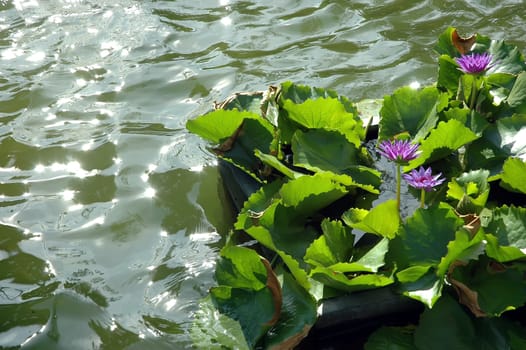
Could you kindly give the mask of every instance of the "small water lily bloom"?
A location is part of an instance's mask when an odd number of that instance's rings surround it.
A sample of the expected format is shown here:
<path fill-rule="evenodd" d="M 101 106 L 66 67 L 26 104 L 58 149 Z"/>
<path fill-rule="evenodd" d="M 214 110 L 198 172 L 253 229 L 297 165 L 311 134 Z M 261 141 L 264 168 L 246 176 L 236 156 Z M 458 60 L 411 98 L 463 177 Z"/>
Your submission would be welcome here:
<path fill-rule="evenodd" d="M 442 173 L 432 176 L 432 170 L 430 167 L 426 169 L 424 167 L 420 167 L 418 170 L 414 169 L 409 174 L 403 174 L 403 178 L 406 180 L 409 185 L 417 189 L 421 189 L 429 192 L 435 187 L 441 184 L 445 181 L 445 178 L 441 178 Z"/>
<path fill-rule="evenodd" d="M 379 146 L 379 153 L 386 158 L 399 164 L 404 164 L 411 160 L 415 159 L 418 155 L 418 144 L 413 144 L 409 141 L 405 140 L 396 140 L 392 141 L 382 141 Z"/>
<path fill-rule="evenodd" d="M 463 55 L 455 60 L 460 67 L 460 70 L 468 74 L 478 74 L 488 69 L 492 60 L 492 55 L 486 52 L 481 54 L 475 53 L 468 55 Z"/>

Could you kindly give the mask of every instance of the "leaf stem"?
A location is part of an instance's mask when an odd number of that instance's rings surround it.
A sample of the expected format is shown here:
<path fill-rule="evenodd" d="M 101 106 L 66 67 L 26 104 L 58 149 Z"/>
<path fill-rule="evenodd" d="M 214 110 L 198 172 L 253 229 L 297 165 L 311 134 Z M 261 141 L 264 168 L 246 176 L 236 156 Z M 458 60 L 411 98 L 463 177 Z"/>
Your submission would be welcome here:
<path fill-rule="evenodd" d="M 470 107 L 471 110 L 474 110 L 476 98 L 477 98 L 477 77 L 476 75 L 472 75 L 473 79 L 471 94 Z"/>
<path fill-rule="evenodd" d="M 396 202 L 399 214 L 400 212 L 400 205 L 401 201 L 400 199 L 401 193 L 400 195 L 401 189 L 401 168 L 400 164 L 397 163 L 396 166 L 397 185 L 396 194 Z"/>

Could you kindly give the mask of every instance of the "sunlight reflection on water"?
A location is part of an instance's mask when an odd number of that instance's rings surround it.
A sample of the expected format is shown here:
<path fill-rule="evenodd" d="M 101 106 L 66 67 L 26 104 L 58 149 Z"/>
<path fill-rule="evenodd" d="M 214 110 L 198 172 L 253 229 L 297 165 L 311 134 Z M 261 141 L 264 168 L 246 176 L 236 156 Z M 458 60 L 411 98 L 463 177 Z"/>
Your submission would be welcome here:
<path fill-rule="evenodd" d="M 101 348 L 121 349 L 135 347 L 165 349 L 189 347 L 188 331 L 198 302 L 213 284 L 213 271 L 220 246 L 232 223 L 231 209 L 218 178 L 216 158 L 207 149 L 207 144 L 185 130 L 185 121 L 211 109 L 214 101 L 221 101 L 234 92 L 260 90 L 285 80 L 335 89 L 355 100 L 380 97 L 397 87 L 418 81 L 423 87 L 434 80 L 436 56 L 431 50 L 437 35 L 448 25 L 461 26 L 499 38 L 506 38 L 524 47 L 524 17 L 520 1 L 502 1 L 491 8 L 479 2 L 456 3 L 427 0 L 418 4 L 396 2 L 288 1 L 277 3 L 218 0 L 188 1 L 149 1 L 12 0 L 0 2 L 0 235 L 0 303 L 3 315 L 10 315 L 0 328 L 0 347 L 19 346 L 42 349 Z"/>

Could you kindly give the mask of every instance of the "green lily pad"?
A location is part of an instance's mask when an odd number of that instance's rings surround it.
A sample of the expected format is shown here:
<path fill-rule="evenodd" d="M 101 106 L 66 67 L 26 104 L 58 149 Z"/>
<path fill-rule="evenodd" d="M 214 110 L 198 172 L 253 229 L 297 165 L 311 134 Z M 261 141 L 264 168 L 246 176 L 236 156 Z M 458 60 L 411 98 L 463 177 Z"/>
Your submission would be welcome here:
<path fill-rule="evenodd" d="M 331 171 L 335 173 L 342 173 L 352 165 L 359 164 L 359 151 L 357 147 L 346 139 L 344 135 L 337 131 L 332 131 L 321 129 L 317 129 L 304 132 L 300 130 L 296 131 L 292 138 L 291 143 L 294 160 L 294 165 L 313 171 Z"/>
<path fill-rule="evenodd" d="M 293 179 L 304 175 L 306 175 L 293 170 L 283 163 L 275 156 L 261 152 L 261 151 L 256 149 L 254 155 L 259 159 L 266 165 L 271 167 L 276 170 L 290 179 Z"/>
<path fill-rule="evenodd" d="M 382 108 L 380 111 L 379 136 L 379 140 L 383 140 L 390 139 L 401 133 L 407 132 L 417 142 L 424 138 L 435 125 L 438 120 L 437 111 L 437 106 L 441 104 L 441 100 L 440 93 L 436 87 L 427 87 L 419 90 L 408 87 L 403 87 L 398 89 L 391 95 L 385 96 Z"/>
<path fill-rule="evenodd" d="M 493 210 L 492 217 L 485 227 L 486 234 L 486 238 L 488 242 L 486 251 L 489 256 L 500 262 L 507 262 L 526 257 L 526 208 L 511 206 L 504 206 Z"/>
<path fill-rule="evenodd" d="M 473 213 L 477 214 L 485 207 L 490 191 L 490 187 L 488 182 L 489 172 L 488 170 L 477 170 L 466 173 L 464 173 L 460 176 L 451 180 L 448 184 L 447 196 L 457 201 L 457 211 L 462 214 L 469 214 Z"/>
<path fill-rule="evenodd" d="M 418 167 L 426 163 L 430 163 L 448 156 L 457 151 L 462 146 L 476 140 L 478 136 L 456 119 L 452 119 L 445 122 L 440 122 L 435 129 L 433 129 L 427 138 L 422 142 L 420 147 L 421 153 L 417 158 L 409 162 L 409 165 L 404 167 L 404 172 Z"/>
<path fill-rule="evenodd" d="M 343 214 L 342 218 L 346 224 L 353 228 L 385 237 L 390 238 L 394 238 L 398 231 L 400 224 L 400 216 L 398 210 L 397 205 L 395 200 L 389 200 L 375 206 L 369 211 L 357 208 L 352 208 Z"/>
<path fill-rule="evenodd" d="M 523 272 L 519 269 L 502 265 L 496 264 L 486 257 L 478 261 L 473 261 L 467 265 L 457 267 L 450 276 L 465 285 L 469 290 L 473 291 L 478 305 L 485 314 L 495 316 L 499 316 L 506 311 L 513 310 L 525 304 L 526 300 L 526 282 Z"/>
<path fill-rule="evenodd" d="M 438 60 L 439 66 L 437 81 L 437 87 L 445 89 L 453 97 L 457 95 L 459 84 L 459 80 L 463 73 L 459 70 L 459 66 L 451 55 L 444 55 L 446 54 L 440 56 Z"/>
<path fill-rule="evenodd" d="M 218 145 L 214 150 L 217 155 L 227 160 L 248 173 L 257 179 L 258 160 L 254 154 L 254 150 L 258 149 L 265 153 L 269 153 L 274 136 L 273 126 L 266 120 L 255 114 L 246 111 L 228 110 L 217 110 L 188 121 L 186 126 L 189 131 L 198 135 Z"/>
<path fill-rule="evenodd" d="M 521 72 L 518 76 L 507 98 L 507 102 L 510 107 L 514 108 L 517 113 L 526 113 L 526 72 Z"/>
<path fill-rule="evenodd" d="M 261 258 L 255 251 L 240 247 L 232 246 L 227 246 L 221 250 L 221 259 L 217 262 L 215 274 L 216 280 L 220 285 L 226 285 L 237 288 L 242 288 L 256 290 L 260 290 L 265 288 L 267 280 L 267 270 L 261 262 Z"/>
<path fill-rule="evenodd" d="M 395 239 L 391 241 L 393 245 L 390 250 L 399 267 L 404 268 L 417 265 L 438 265 L 443 256 L 447 255 L 447 246 L 449 242 L 455 239 L 455 234 L 459 228 L 463 225 L 463 221 L 455 214 L 452 208 L 442 202 L 440 205 L 430 207 L 426 209 L 417 209 L 413 215 L 401 226 L 400 233 Z"/>
<path fill-rule="evenodd" d="M 190 336 L 196 348 L 205 348 L 214 350 L 229 349 L 249 350 L 250 348 L 246 340 L 239 322 L 219 312 L 213 303 L 210 294 L 199 303 L 199 308 L 196 312 L 190 332 Z"/>
<path fill-rule="evenodd" d="M 490 181 L 502 172 L 502 168 L 505 161 L 510 157 L 516 157 L 522 159 L 526 157 L 526 115 L 514 115 L 514 116 L 497 120 L 494 124 L 486 128 L 481 137 L 468 146 L 465 159 L 468 169 L 488 169 L 490 172 Z"/>
<path fill-rule="evenodd" d="M 418 349 L 440 350 L 445 349 L 522 349 L 526 344 L 525 329 L 509 320 L 494 318 L 477 318 L 468 314 L 462 306 L 452 298 L 446 295 L 435 304 L 432 309 L 425 310 L 421 317 L 420 322 L 414 333 L 414 342 Z"/>
<path fill-rule="evenodd" d="M 287 118 L 301 127 L 305 129 L 321 129 L 337 131 L 344 135 L 348 141 L 358 148 L 365 136 L 363 126 L 361 120 L 355 118 L 353 114 L 348 112 L 343 104 L 338 99 L 332 98 L 319 98 L 315 100 L 308 100 L 300 104 L 296 104 L 290 100 L 284 100 L 283 109 L 287 111 Z"/>
<path fill-rule="evenodd" d="M 352 185 L 352 179 L 348 176 L 342 175 L 338 175 L 328 172 L 320 172 L 310 176 L 304 176 L 290 181 L 283 185 L 280 191 L 281 201 L 284 206 L 295 208 L 298 215 L 307 216 L 311 215 L 327 206 L 348 193 L 346 186 Z"/>
<path fill-rule="evenodd" d="M 266 324 L 271 320 L 275 312 L 272 293 L 266 288 L 258 291 L 233 288 L 228 286 L 218 286 L 210 289 L 210 294 L 217 309 L 223 314 L 239 322 L 250 348 L 254 348 L 255 345 L 263 335 L 267 332 L 269 328 Z"/>
<path fill-rule="evenodd" d="M 501 176 L 501 186 L 512 191 L 521 193 L 526 194 L 526 183 L 524 180 L 524 176 L 526 173 L 526 162 L 525 162 L 518 158 L 508 158 L 504 163 L 503 168 L 503 172 Z"/>
<path fill-rule="evenodd" d="M 289 100 L 297 104 L 300 104 L 308 100 L 314 100 L 320 98 L 334 98 L 341 102 L 347 112 L 357 116 L 357 110 L 353 103 L 345 97 L 340 95 L 334 90 L 315 87 L 305 85 L 295 84 L 289 81 L 281 84 L 281 89 L 279 97 L 281 105 L 287 100 Z"/>
<path fill-rule="evenodd" d="M 356 276 L 350 277 L 344 273 L 336 271 L 328 267 L 315 267 L 310 274 L 312 278 L 321 282 L 325 285 L 342 291 L 353 292 L 386 286 L 391 284 L 394 282 L 392 278 L 378 274 L 361 274 Z"/>
<path fill-rule="evenodd" d="M 314 325 L 317 318 L 317 304 L 313 297 L 303 288 L 297 282 L 292 275 L 281 269 L 276 270 L 278 277 L 282 282 L 283 301 L 280 318 L 278 322 L 270 331 L 267 335 L 264 342 L 264 348 L 268 349 L 277 348 L 289 349 L 293 348 L 306 336 L 313 325 Z"/>
<path fill-rule="evenodd" d="M 304 260 L 309 263 L 316 266 L 329 266 L 341 262 L 348 262 L 352 253 L 352 249 L 354 241 L 354 237 L 350 229 L 344 226 L 341 222 L 324 219 L 321 224 L 323 235 L 318 238 L 307 248 Z"/>

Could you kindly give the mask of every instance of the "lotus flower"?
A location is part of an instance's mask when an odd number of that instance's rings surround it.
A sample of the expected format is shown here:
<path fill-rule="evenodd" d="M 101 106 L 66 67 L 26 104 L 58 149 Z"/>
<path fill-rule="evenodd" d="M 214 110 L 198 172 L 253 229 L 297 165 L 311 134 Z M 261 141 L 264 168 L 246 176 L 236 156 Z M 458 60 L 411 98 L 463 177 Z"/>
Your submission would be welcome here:
<path fill-rule="evenodd" d="M 481 54 L 475 53 L 468 55 L 463 55 L 455 60 L 460 67 L 460 70 L 468 74 L 478 74 L 488 69 L 492 60 L 492 55 L 486 52 Z"/>
<path fill-rule="evenodd" d="M 441 177 L 441 172 L 437 175 L 432 176 L 432 170 L 430 167 L 426 169 L 423 167 L 421 167 L 417 170 L 413 170 L 407 174 L 403 174 L 403 178 L 406 180 L 409 185 L 417 189 L 422 189 L 428 192 L 432 190 L 435 187 L 443 183 L 445 179 Z"/>
<path fill-rule="evenodd" d="M 418 144 L 413 144 L 406 140 L 395 140 L 393 141 L 382 141 L 379 146 L 379 153 L 386 158 L 399 164 L 404 164 L 411 160 L 415 159 L 418 155 Z"/>
<path fill-rule="evenodd" d="M 397 186 L 396 191 L 396 200 L 398 211 L 400 210 L 401 182 L 401 165 L 405 164 L 411 160 L 415 159 L 418 155 L 418 144 L 413 144 L 409 141 L 405 140 L 395 140 L 393 141 L 382 141 L 379 146 L 379 153 L 383 156 L 392 161 L 396 163 L 396 182 Z"/>

